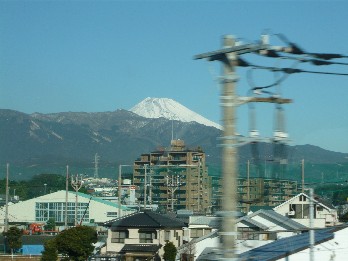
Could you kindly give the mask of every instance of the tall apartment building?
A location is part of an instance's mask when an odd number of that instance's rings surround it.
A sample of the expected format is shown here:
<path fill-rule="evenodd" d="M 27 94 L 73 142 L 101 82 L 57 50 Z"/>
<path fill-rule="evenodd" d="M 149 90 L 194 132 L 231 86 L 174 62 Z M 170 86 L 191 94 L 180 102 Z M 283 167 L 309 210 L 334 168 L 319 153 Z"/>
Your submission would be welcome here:
<path fill-rule="evenodd" d="M 238 202 L 237 209 L 242 212 L 247 213 L 249 210 L 250 206 L 275 206 L 280 204 L 288 200 L 299 193 L 300 189 L 298 187 L 297 181 L 283 179 L 283 180 L 276 179 L 254 178 L 246 179 L 248 178 L 237 178 L 237 188 Z M 222 210 L 222 184 L 223 180 L 219 177 L 213 177 L 213 196 L 212 200 L 213 204 L 213 211 L 217 211 Z"/>
<path fill-rule="evenodd" d="M 206 159 L 205 154 L 200 148 L 194 149 L 187 149 L 183 140 L 172 140 L 170 150 L 162 149 L 148 153 L 142 154 L 138 159 L 134 161 L 133 183 L 136 187 L 136 196 L 141 203 L 145 205 L 150 204 L 158 204 L 160 209 L 168 212 L 180 209 L 186 209 L 201 213 L 210 213 L 211 209 L 211 187 L 212 189 L 211 179 L 208 175 L 208 170 L 206 166 Z"/>

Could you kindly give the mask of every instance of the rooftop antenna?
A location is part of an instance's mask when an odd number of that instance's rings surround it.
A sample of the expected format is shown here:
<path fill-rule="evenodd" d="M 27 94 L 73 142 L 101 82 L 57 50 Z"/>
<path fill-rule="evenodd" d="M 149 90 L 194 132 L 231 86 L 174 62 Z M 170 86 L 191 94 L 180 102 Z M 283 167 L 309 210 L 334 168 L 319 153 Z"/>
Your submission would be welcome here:
<path fill-rule="evenodd" d="M 97 179 L 99 178 L 98 169 L 99 158 L 100 158 L 97 152 L 95 155 L 95 157 L 94 161 L 95 167 L 94 178 Z"/>

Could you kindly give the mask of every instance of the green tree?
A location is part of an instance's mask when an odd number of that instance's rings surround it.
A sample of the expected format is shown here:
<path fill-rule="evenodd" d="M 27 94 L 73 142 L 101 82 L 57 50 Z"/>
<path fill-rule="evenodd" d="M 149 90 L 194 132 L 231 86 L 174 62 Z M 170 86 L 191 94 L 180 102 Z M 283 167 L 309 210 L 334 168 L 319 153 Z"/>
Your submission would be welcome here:
<path fill-rule="evenodd" d="M 50 239 L 52 240 L 47 240 L 44 244 L 44 251 L 42 252 L 41 261 L 56 261 L 58 258 L 58 252 L 55 239 Z"/>
<path fill-rule="evenodd" d="M 44 227 L 45 230 L 47 231 L 51 231 L 55 230 L 56 223 L 54 218 L 49 218 L 47 221 L 45 226 Z"/>
<path fill-rule="evenodd" d="M 164 252 L 163 256 L 164 260 L 169 261 L 175 261 L 176 253 L 177 255 L 177 250 L 175 246 L 172 242 L 168 241 L 165 245 L 164 248 Z"/>
<path fill-rule="evenodd" d="M 3 232 L 4 237 L 5 235 L 7 245 L 8 245 L 12 253 L 16 250 L 22 247 L 22 231 L 16 227 L 11 227 L 7 232 Z"/>
<path fill-rule="evenodd" d="M 85 226 L 77 226 L 79 227 L 74 227 L 63 231 L 56 236 L 55 240 L 58 251 L 61 254 L 65 257 L 69 258 L 69 260 L 79 261 L 86 260 L 94 250 L 94 246 L 91 244 L 97 242 L 97 233 L 93 228 Z"/>

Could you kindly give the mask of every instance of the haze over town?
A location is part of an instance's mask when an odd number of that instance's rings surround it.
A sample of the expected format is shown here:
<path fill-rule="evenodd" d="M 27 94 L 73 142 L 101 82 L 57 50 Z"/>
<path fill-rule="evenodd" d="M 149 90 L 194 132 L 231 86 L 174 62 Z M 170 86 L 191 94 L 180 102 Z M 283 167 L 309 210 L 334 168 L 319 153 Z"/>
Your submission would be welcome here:
<path fill-rule="evenodd" d="M 39 112 L 44 113 L 70 111 L 82 111 L 86 112 L 111 111 L 121 108 L 129 109 L 146 97 L 163 97 L 172 99 L 220 125 L 219 88 L 218 77 L 221 71 L 219 62 L 193 61 L 194 54 L 216 50 L 221 47 L 221 36 L 231 33 L 244 42 L 254 42 L 259 40 L 262 33 L 270 33 L 270 44 L 285 45 L 273 34 L 281 33 L 308 52 L 322 52 L 348 54 L 347 43 L 346 18 L 347 2 L 343 1 L 309 1 L 157 1 L 90 1 L 86 2 L 46 1 L 0 1 L 1 62 L 0 81 L 0 108 L 16 110 L 27 113 Z M 281 85 L 282 97 L 294 99 L 294 103 L 284 106 L 286 115 L 286 126 L 293 144 L 313 144 L 333 151 L 347 152 L 348 142 L 346 135 L 348 129 L 347 76 L 339 76 L 316 74 L 292 74 Z M 257 105 L 257 126 L 262 136 L 272 136 L 274 107 L 269 105 Z M 315 71 L 348 73 L 347 67 L 343 65 L 321 67 L 299 63 L 298 68 Z M 238 69 L 239 78 L 238 89 L 239 94 L 245 96 L 251 87 L 247 75 L 247 69 Z M 255 84 L 266 85 L 274 82 L 274 72 L 258 71 L 253 74 Z M 240 133 L 246 135 L 248 128 L 248 114 L 247 105 L 239 109 L 238 128 Z M 292 67 L 293 62 L 274 59 L 268 63 L 274 66 Z M 246 56 L 249 62 L 258 64 L 260 58 L 255 55 Z M 339 59 L 344 63 L 348 59 Z"/>

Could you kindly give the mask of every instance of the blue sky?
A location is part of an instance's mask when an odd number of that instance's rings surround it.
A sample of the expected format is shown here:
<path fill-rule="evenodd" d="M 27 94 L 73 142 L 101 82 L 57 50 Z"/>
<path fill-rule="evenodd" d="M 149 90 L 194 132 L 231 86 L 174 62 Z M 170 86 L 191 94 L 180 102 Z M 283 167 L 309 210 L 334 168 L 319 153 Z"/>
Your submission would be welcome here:
<path fill-rule="evenodd" d="M 0 1 L 0 108 L 16 110 L 27 113 L 39 112 L 46 113 L 70 111 L 99 112 L 130 108 L 147 97 L 162 97 L 171 98 L 209 119 L 220 123 L 220 89 L 217 79 L 221 70 L 219 63 L 193 59 L 194 54 L 220 49 L 222 35 L 232 34 L 246 42 L 255 42 L 266 29 L 271 33 L 282 33 L 309 52 L 327 52 L 348 54 L 348 42 L 347 19 L 348 1 Z M 335 151 L 348 152 L 348 76 L 337 76 L 310 74 L 295 74 L 289 76 L 281 85 L 282 97 L 294 99 L 294 103 L 284 106 L 286 117 L 286 126 L 293 144 L 311 144 Z M 256 105 L 257 127 L 265 138 L 271 136 L 274 128 L 274 105 Z M 244 105 L 240 108 L 238 116 L 238 131 L 246 136 L 248 128 L 248 107 Z M 301 64 L 298 68 L 310 70 L 348 73 L 348 66 L 315 67 Z M 237 90 L 240 95 L 246 95 L 250 87 L 246 81 L 246 69 L 238 69 L 239 79 Z M 269 72 L 256 71 L 253 78 L 257 84 L 266 85 L 274 81 L 274 76 Z M 263 62 L 256 54 L 244 56 L 251 63 Z M 288 67 L 293 63 L 268 59 L 268 65 L 280 64 Z M 285 45 L 275 37 L 271 36 L 271 44 Z M 339 60 L 348 63 L 348 59 Z"/>

